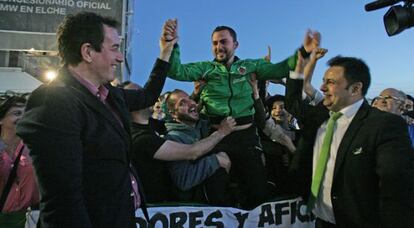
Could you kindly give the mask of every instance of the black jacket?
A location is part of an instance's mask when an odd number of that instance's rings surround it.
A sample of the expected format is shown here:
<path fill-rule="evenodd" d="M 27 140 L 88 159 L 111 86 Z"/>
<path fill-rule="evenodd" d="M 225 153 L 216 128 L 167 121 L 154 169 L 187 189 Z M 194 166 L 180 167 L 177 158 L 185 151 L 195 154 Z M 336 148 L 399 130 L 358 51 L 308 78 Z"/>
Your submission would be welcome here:
<path fill-rule="evenodd" d="M 365 100 L 349 126 L 340 144 L 337 154 L 334 171 L 331 193 L 331 198 L 337 227 L 414 227 L 414 153 L 411 147 L 406 124 L 401 117 L 372 108 Z M 305 197 L 309 197 L 312 171 L 313 147 L 318 129 L 322 123 L 329 118 L 328 110 L 322 105 L 314 107 L 304 106 L 301 102 L 302 80 L 293 80 L 289 79 L 287 83 L 286 104 L 287 110 L 304 123 L 303 134 L 297 149 L 297 153 L 290 171 L 295 175 L 299 192 Z"/>
<path fill-rule="evenodd" d="M 163 87 L 169 64 L 158 59 L 149 80 L 144 89 L 136 91 L 130 90 L 124 90 L 107 85 L 109 93 L 106 101 L 119 118 L 115 118 L 114 113 L 85 87 L 81 84 L 64 68 L 60 72 L 58 78 L 50 84 L 41 86 L 33 92 L 28 102 L 25 115 L 17 127 L 17 133 L 24 141 L 30 149 L 41 194 L 39 227 L 136 227 L 134 219 L 135 213 L 131 194 L 132 190 L 130 176 L 131 171 L 130 162 L 130 125 L 129 110 L 137 110 L 153 105 L 157 99 Z"/>

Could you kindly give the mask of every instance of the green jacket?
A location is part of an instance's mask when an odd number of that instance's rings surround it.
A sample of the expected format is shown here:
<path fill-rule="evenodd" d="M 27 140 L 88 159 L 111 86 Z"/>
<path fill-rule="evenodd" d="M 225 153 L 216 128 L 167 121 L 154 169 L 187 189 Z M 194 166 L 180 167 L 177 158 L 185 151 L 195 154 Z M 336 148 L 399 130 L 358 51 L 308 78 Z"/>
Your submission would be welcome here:
<path fill-rule="evenodd" d="M 201 99 L 204 105 L 202 112 L 210 117 L 231 116 L 235 118 L 249 116 L 254 114 L 253 100 L 251 95 L 252 91 L 249 81 L 251 73 L 256 73 L 257 79 L 261 80 L 276 79 L 280 79 L 288 76 L 290 70 L 294 70 L 297 58 L 296 54 L 291 56 L 283 61 L 275 64 L 267 62 L 263 59 L 251 59 L 241 60 L 236 57 L 234 62 L 228 71 L 225 65 L 214 61 L 208 61 L 185 64 L 181 64 L 179 46 L 176 45 L 170 58 L 170 70 L 167 77 L 181 81 L 195 81 L 201 79 L 207 80 L 207 84 L 203 89 L 201 95 Z"/>

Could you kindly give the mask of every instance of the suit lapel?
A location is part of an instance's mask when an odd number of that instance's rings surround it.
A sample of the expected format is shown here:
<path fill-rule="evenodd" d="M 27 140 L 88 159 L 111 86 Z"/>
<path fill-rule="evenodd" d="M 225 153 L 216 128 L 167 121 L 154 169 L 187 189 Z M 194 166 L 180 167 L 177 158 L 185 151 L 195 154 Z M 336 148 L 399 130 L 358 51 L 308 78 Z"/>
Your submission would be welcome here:
<path fill-rule="evenodd" d="M 369 106 L 366 100 L 364 100 L 364 101 L 360 108 L 351 122 L 349 126 L 342 139 L 338 149 L 337 154 L 334 171 L 334 175 L 333 178 L 335 181 L 335 178 L 342 165 L 347 153 L 349 152 L 349 147 L 352 143 L 352 142 L 355 136 L 356 137 L 359 130 L 362 125 L 363 125 L 364 121 L 363 121 L 366 117 L 369 111 Z"/>
<path fill-rule="evenodd" d="M 121 136 L 125 140 L 129 138 L 129 131 L 126 130 L 129 126 L 123 114 L 120 116 L 121 120 L 124 125 L 123 128 L 112 112 L 105 104 L 98 100 L 98 98 L 93 95 L 86 87 L 81 84 L 72 76 L 70 74 L 66 69 L 62 69 L 60 76 L 60 80 L 69 85 L 72 90 L 80 100 L 82 104 L 83 103 L 104 117 Z M 117 110 L 121 110 L 117 101 L 112 103 L 115 104 Z M 110 90 L 108 97 L 114 96 L 110 94 L 114 92 Z"/>

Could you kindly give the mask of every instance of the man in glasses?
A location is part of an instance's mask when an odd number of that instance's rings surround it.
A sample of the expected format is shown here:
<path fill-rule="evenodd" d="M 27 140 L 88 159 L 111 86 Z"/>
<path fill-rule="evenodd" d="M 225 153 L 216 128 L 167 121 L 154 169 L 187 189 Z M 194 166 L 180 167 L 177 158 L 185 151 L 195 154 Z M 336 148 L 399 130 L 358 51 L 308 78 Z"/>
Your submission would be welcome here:
<path fill-rule="evenodd" d="M 404 115 L 407 109 L 407 97 L 405 93 L 399 90 L 392 88 L 387 88 L 380 93 L 380 95 L 375 98 L 372 104 L 372 106 L 377 108 L 383 111 L 399 115 L 405 119 L 408 125 L 409 132 L 411 141 L 414 148 L 414 126 L 412 123 L 412 118 L 406 115 Z M 409 107 L 409 102 L 408 105 Z"/>
<path fill-rule="evenodd" d="M 406 98 L 406 96 L 403 92 L 393 88 L 387 88 L 380 93 L 380 95 L 375 98 L 373 103 L 372 106 L 384 111 L 395 114 L 400 115 L 401 115 L 404 109 L 405 102 Z"/>

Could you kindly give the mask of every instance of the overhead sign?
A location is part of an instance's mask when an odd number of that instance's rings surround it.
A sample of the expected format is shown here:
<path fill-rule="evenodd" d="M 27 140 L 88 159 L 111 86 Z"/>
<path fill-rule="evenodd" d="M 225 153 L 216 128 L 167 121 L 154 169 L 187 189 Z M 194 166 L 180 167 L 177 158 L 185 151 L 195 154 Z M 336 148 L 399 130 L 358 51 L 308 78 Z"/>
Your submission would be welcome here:
<path fill-rule="evenodd" d="M 57 27 L 62 21 L 65 16 L 69 14 L 74 14 L 81 11 L 88 11 L 95 12 L 99 14 L 112 17 L 121 22 L 122 21 L 123 1 L 117 0 L 97 0 L 93 1 L 81 0 L 0 0 L 0 30 L 6 30 L 30 32 L 45 33 L 55 33 Z"/>
<path fill-rule="evenodd" d="M 33 0 L 0 0 L 0 50 L 13 50 L 17 51 L 22 50 L 55 51 L 57 50 L 55 33 L 58 26 L 63 20 L 66 15 L 71 14 L 75 14 L 82 11 L 94 12 L 104 16 L 110 16 L 123 24 L 125 0 Z"/>

